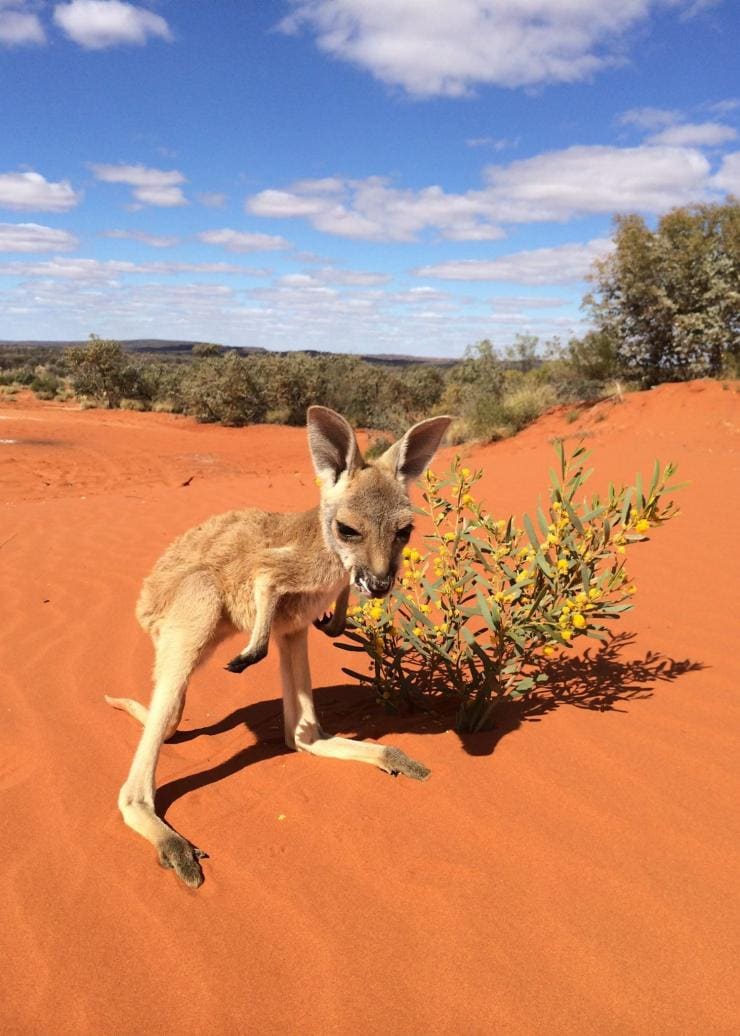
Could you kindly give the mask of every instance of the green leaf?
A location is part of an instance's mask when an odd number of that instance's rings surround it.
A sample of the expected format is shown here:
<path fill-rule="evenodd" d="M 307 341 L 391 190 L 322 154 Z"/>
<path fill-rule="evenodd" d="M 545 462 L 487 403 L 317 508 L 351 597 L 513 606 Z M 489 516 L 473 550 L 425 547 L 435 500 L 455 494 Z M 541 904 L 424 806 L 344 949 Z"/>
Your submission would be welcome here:
<path fill-rule="evenodd" d="M 500 626 L 500 613 L 498 608 L 494 602 L 488 603 L 481 593 L 477 592 L 476 597 L 479 609 L 490 630 L 497 630 Z"/>
<path fill-rule="evenodd" d="M 629 487 L 625 492 L 622 506 L 620 514 L 620 524 L 625 525 L 630 509 L 632 496 L 634 491 L 632 487 Z"/>
<path fill-rule="evenodd" d="M 639 510 L 643 509 L 645 504 L 643 492 L 643 485 L 641 473 L 638 472 L 635 479 L 636 499 L 637 506 Z"/>
<path fill-rule="evenodd" d="M 571 522 L 574 527 L 582 536 L 584 532 L 584 528 L 579 518 L 568 500 L 564 500 L 563 505 L 567 512 Z"/>
<path fill-rule="evenodd" d="M 541 506 L 537 506 L 537 519 L 545 540 L 547 539 L 549 532 L 549 524 Z"/>
<path fill-rule="evenodd" d="M 658 485 L 660 477 L 660 463 L 658 459 L 656 459 L 654 464 L 653 473 L 650 486 L 649 495 L 652 498 Z"/>
<path fill-rule="evenodd" d="M 528 536 L 532 545 L 536 550 L 539 549 L 539 544 L 540 540 L 537 536 L 532 522 L 530 517 L 528 514 L 524 514 L 523 519 L 523 523 Z"/>
<path fill-rule="evenodd" d="M 603 505 L 599 505 L 584 513 L 581 518 L 582 522 L 590 522 L 604 513 L 606 509 Z"/>
<path fill-rule="evenodd" d="M 421 611 L 413 601 L 409 600 L 407 603 L 407 607 L 409 611 L 419 623 L 426 625 L 430 625 L 430 620 L 426 614 Z"/>
<path fill-rule="evenodd" d="M 471 648 L 481 660 L 487 673 L 492 667 L 492 663 L 490 658 L 478 642 L 472 633 L 467 627 L 462 627 L 463 636 Z"/>
<path fill-rule="evenodd" d="M 538 551 L 535 557 L 536 563 L 546 576 L 552 578 L 554 574 L 554 570 L 545 557 L 542 551 Z"/>
<path fill-rule="evenodd" d="M 353 678 L 358 680 L 363 683 L 375 683 L 370 673 L 361 674 L 346 667 L 342 667 L 342 671 Z"/>

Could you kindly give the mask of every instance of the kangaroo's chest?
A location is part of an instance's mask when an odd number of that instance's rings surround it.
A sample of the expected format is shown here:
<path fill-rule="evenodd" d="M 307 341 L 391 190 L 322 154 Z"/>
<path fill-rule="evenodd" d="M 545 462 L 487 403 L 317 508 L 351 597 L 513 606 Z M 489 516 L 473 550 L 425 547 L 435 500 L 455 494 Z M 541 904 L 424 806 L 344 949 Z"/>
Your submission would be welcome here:
<path fill-rule="evenodd" d="M 348 578 L 344 577 L 333 584 L 310 592 L 294 593 L 288 593 L 281 597 L 276 610 L 275 620 L 273 625 L 276 630 L 282 633 L 289 633 L 309 625 L 316 619 L 333 610 L 333 604 L 341 591 L 346 585 Z"/>

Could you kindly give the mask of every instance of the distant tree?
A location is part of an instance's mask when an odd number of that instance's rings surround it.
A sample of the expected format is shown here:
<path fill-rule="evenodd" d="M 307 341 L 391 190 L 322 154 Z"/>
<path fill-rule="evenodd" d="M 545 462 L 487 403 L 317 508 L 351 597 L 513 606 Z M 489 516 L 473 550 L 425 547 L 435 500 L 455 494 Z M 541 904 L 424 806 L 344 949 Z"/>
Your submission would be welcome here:
<path fill-rule="evenodd" d="M 581 338 L 571 338 L 565 355 L 577 378 L 586 382 L 603 383 L 617 376 L 619 372 L 614 339 L 607 332 L 600 330 L 591 330 Z"/>
<path fill-rule="evenodd" d="M 467 436 L 485 436 L 500 419 L 500 405 L 505 382 L 505 370 L 491 340 L 485 339 L 466 348 L 462 361 L 450 370 L 446 390 L 440 405 L 443 411 L 458 416 Z"/>
<path fill-rule="evenodd" d="M 508 346 L 505 351 L 505 358 L 507 362 L 526 373 L 533 369 L 542 361 L 538 353 L 539 338 L 535 335 L 518 333 L 512 345 Z"/>
<path fill-rule="evenodd" d="M 109 408 L 116 408 L 123 397 L 133 394 L 136 381 L 136 369 L 130 362 L 119 342 L 100 338 L 92 333 L 87 345 L 75 347 L 66 350 L 65 357 L 76 394 L 93 397 Z"/>
<path fill-rule="evenodd" d="M 650 230 L 638 215 L 616 217 L 613 252 L 595 265 L 593 279 L 596 289 L 583 300 L 597 330 L 612 344 L 618 372 L 647 386 L 668 380 L 680 380 L 720 374 L 725 367 L 736 368 L 740 346 L 740 202 L 731 198 L 724 204 L 708 204 L 674 209 L 661 218 L 655 231 Z"/>

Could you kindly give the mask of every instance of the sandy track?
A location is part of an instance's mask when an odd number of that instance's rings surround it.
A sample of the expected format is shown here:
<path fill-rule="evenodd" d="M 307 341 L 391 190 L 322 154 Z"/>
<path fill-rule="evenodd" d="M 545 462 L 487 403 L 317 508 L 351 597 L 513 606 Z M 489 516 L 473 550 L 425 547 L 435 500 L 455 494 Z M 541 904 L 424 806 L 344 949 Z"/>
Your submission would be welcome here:
<path fill-rule="evenodd" d="M 139 734 L 134 722 L 102 704 L 102 693 L 147 697 L 151 651 L 132 614 L 141 579 L 168 541 L 209 514 L 247 503 L 285 510 L 312 505 L 316 492 L 301 429 L 203 427 L 165 415 L 86 412 L 22 402 L 0 409 L 0 438 L 33 441 L 0 445 L 0 565 L 3 575 L 1 829 L 6 852 L 0 949 L 5 961 L 0 1017 L 5 1033 L 64 1033 L 379 1033 L 728 1033 L 738 1031 L 732 976 L 737 950 L 738 575 L 737 516 L 740 505 L 740 394 L 703 381 L 628 397 L 623 405 L 602 404 L 573 423 L 551 414 L 513 440 L 466 453 L 487 471 L 482 495 L 501 513 L 534 505 L 552 458 L 549 437 L 587 433 L 599 478 L 627 478 L 658 456 L 677 459 L 691 487 L 682 493 L 682 515 L 634 554 L 638 606 L 621 627 L 627 636 L 610 658 L 567 673 L 563 695 L 592 708 L 557 702 L 538 716 L 514 709 L 497 731 L 468 738 L 385 716 L 340 673 L 345 657 L 318 633 L 311 639 L 314 680 L 325 727 L 397 744 L 434 770 L 427 785 L 389 778 L 369 768 L 287 753 L 282 746 L 276 658 L 237 678 L 221 669 L 238 642 L 228 644 L 193 678 L 180 739 L 164 748 L 159 770 L 160 802 L 172 824 L 209 852 L 204 887 L 192 893 L 155 865 L 153 850 L 121 825 L 114 802 Z M 613 697 L 614 712 L 595 707 Z"/>

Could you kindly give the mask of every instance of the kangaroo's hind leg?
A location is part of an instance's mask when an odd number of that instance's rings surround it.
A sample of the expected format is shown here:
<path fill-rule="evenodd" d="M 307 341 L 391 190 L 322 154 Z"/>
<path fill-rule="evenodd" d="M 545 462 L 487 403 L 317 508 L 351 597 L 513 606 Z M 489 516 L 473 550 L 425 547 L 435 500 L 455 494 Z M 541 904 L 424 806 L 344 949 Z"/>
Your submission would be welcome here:
<path fill-rule="evenodd" d="M 155 646 L 154 688 L 150 704 L 144 717 L 144 728 L 126 781 L 119 794 L 118 805 L 126 824 L 154 845 L 163 866 L 172 867 L 184 882 L 193 887 L 199 886 L 203 879 L 198 859 L 203 854 L 156 816 L 154 809 L 155 773 L 161 746 L 165 738 L 176 726 L 181 715 L 188 681 L 204 647 L 212 637 L 221 613 L 222 603 L 217 587 L 207 575 L 193 575 L 183 582 L 166 615 L 160 623 Z"/>

